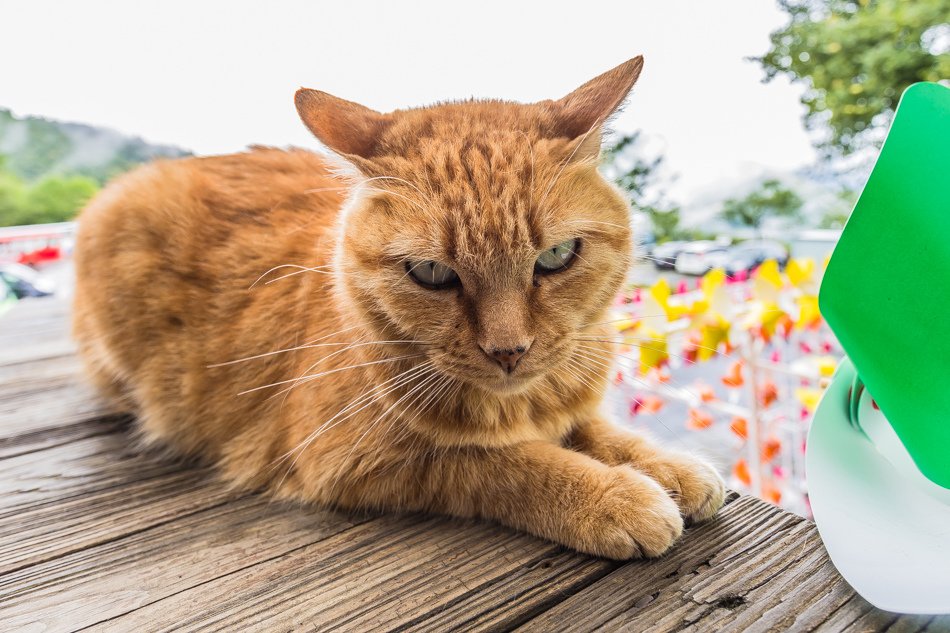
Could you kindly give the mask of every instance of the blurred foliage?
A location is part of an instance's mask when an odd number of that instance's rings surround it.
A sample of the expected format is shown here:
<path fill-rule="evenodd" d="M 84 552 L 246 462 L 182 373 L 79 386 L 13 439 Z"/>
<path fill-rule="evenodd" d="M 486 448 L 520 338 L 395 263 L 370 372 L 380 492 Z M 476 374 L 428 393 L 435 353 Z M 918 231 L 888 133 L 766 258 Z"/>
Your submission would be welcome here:
<path fill-rule="evenodd" d="M 0 152 L 7 155 L 7 169 L 27 181 L 34 181 L 50 175 L 68 174 L 85 176 L 101 184 L 139 164 L 161 157 L 177 158 L 191 154 L 177 147 L 151 144 L 139 138 L 125 136 L 115 131 L 82 124 L 60 122 L 33 116 L 17 117 L 8 110 L 0 108 Z"/>
<path fill-rule="evenodd" d="M 845 225 L 850 216 L 850 213 L 837 211 L 839 212 L 828 212 L 823 215 L 819 223 L 818 228 L 823 229 L 842 229 Z"/>
<path fill-rule="evenodd" d="M 825 129 L 829 133 L 821 142 L 829 156 L 835 151 L 848 154 L 865 147 L 879 145 L 901 93 L 910 84 L 921 81 L 940 81 L 950 79 L 950 0 L 779 0 L 779 6 L 790 16 L 790 23 L 771 34 L 771 49 L 758 61 L 766 72 L 766 82 L 780 74 L 807 85 L 801 102 L 807 107 L 806 124 L 810 129 Z"/>
<path fill-rule="evenodd" d="M 858 193 L 850 190 L 843 190 L 837 193 L 838 200 L 838 204 L 826 210 L 819 223 L 817 228 L 826 229 L 842 229 L 847 222 L 858 197 Z"/>
<path fill-rule="evenodd" d="M 9 169 L 6 157 L 0 156 L 0 226 L 8 226 L 66 221 L 73 218 L 84 205 L 99 189 L 98 183 L 93 179 L 83 176 L 47 176 L 33 183 L 27 181 Z"/>
<path fill-rule="evenodd" d="M 779 181 L 775 179 L 766 179 L 756 189 L 742 198 L 731 198 L 723 202 L 721 217 L 732 225 L 752 228 L 756 230 L 760 229 L 765 220 L 771 217 L 778 217 L 797 218 L 801 216 L 803 201 L 795 192 L 787 188 Z"/>
<path fill-rule="evenodd" d="M 647 214 L 651 221 L 654 230 L 654 234 L 657 242 L 660 243 L 674 239 L 678 239 L 683 230 L 680 226 L 680 209 L 676 207 L 664 210 L 657 209 L 653 207 L 647 207 L 642 210 Z"/>
<path fill-rule="evenodd" d="M 64 123 L 33 116 L 17 117 L 8 110 L 0 108 L 0 226 L 57 222 L 71 220 L 105 181 L 142 163 L 161 157 L 179 157 L 191 154 L 176 147 L 150 144 L 139 138 L 128 137 L 112 130 L 74 123 Z"/>
<path fill-rule="evenodd" d="M 67 135 L 60 129 L 40 119 L 26 119 L 21 122 L 8 111 L 0 109 L 0 138 L 4 137 L 14 126 L 22 125 L 25 138 L 18 151 L 8 156 L 6 168 L 26 179 L 34 179 L 44 175 L 48 168 L 65 158 L 72 150 L 72 143 Z"/>
<path fill-rule="evenodd" d="M 664 160 L 662 156 L 646 158 L 643 151 L 640 130 L 621 137 L 605 149 L 603 156 L 607 174 L 628 196 L 634 209 L 644 213 L 651 219 L 656 243 L 677 239 L 690 239 L 691 232 L 684 229 L 680 226 L 681 217 L 680 208 L 666 200 L 660 180 L 659 172 Z"/>

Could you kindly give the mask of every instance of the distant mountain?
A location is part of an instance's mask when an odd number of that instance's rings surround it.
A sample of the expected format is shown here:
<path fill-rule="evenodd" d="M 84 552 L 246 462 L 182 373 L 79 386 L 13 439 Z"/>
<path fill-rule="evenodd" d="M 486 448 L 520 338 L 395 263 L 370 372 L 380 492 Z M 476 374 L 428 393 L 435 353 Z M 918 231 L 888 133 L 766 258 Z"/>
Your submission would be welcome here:
<path fill-rule="evenodd" d="M 174 146 L 149 144 L 140 138 L 127 136 L 113 130 L 78 123 L 60 122 L 34 116 L 16 117 L 9 110 L 0 108 L 0 155 L 5 156 L 5 168 L 32 182 L 47 175 L 71 174 L 87 176 L 103 183 L 112 176 L 127 170 L 133 166 L 156 158 L 167 157 L 173 158 L 191 155 L 189 151 Z"/>

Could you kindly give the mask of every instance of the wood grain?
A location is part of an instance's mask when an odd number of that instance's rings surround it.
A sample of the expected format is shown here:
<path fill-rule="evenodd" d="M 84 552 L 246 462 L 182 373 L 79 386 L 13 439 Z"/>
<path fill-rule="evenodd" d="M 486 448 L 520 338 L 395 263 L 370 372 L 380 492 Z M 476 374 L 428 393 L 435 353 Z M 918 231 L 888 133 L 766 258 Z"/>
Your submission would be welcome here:
<path fill-rule="evenodd" d="M 356 525 L 345 517 L 331 512 L 287 508 L 256 496 L 216 506 L 158 526 L 19 570 L 0 578 L 0 620 L 12 627 L 42 626 L 44 631 L 72 631 L 117 617 L 177 593 L 311 544 Z"/>

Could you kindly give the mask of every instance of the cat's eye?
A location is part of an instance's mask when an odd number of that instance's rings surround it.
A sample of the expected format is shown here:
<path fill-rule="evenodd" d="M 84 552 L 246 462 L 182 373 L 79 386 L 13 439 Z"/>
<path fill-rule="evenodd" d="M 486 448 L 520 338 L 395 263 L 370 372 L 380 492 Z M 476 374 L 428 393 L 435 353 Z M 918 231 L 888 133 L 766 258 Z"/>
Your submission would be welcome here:
<path fill-rule="evenodd" d="M 561 243 L 545 250 L 539 255 L 535 263 L 535 273 L 542 274 L 560 271 L 566 269 L 575 259 L 580 246 L 580 239 L 574 238 Z"/>
<path fill-rule="evenodd" d="M 406 261 L 406 265 L 407 273 L 420 285 L 429 289 L 442 289 L 452 287 L 458 285 L 459 278 L 456 272 L 451 268 L 445 265 L 435 261 L 428 260 L 417 262 Z"/>

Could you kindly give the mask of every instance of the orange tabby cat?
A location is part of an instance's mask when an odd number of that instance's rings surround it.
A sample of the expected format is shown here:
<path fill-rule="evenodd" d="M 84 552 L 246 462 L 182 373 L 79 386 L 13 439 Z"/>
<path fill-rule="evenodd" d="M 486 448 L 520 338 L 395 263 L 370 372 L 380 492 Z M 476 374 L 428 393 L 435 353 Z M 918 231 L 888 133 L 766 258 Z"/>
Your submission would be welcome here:
<path fill-rule="evenodd" d="M 693 457 L 665 450 L 604 420 L 598 410 L 610 372 L 605 314 L 628 269 L 631 242 L 627 204 L 596 170 L 603 124 L 625 98 L 641 71 L 640 56 L 590 81 L 562 99 L 525 105 L 501 101 L 468 101 L 382 114 L 321 92 L 301 89 L 295 99 L 303 123 L 340 158 L 334 162 L 304 151 L 255 148 L 245 154 L 158 162 L 118 179 L 96 198 L 81 215 L 76 257 L 78 276 L 74 330 L 83 357 L 95 382 L 137 415 L 145 437 L 216 464 L 228 480 L 290 498 L 342 507 L 424 511 L 489 518 L 592 554 L 621 559 L 662 554 L 679 537 L 684 521 L 712 517 L 724 500 L 723 482 L 711 467 Z"/>

